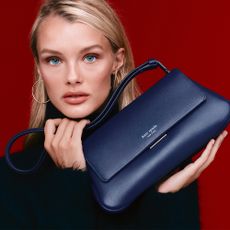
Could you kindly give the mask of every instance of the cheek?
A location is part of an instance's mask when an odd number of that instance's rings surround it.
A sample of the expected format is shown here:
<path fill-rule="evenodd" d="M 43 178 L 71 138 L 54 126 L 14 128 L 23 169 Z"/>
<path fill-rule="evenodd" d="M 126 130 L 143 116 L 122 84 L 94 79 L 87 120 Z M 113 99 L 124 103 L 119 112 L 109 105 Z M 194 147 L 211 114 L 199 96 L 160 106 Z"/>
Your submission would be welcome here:
<path fill-rule="evenodd" d="M 102 100 L 105 100 L 109 94 L 109 93 L 111 89 L 111 71 L 107 70 L 108 71 L 100 71 L 97 73 L 97 77 L 95 77 L 91 83 L 92 87 L 94 91 L 93 92 L 95 93 L 95 97 Z"/>
<path fill-rule="evenodd" d="M 53 78 L 49 76 L 43 75 L 43 80 L 47 94 L 48 94 L 49 98 L 54 98 L 58 93 L 60 89 L 61 84 L 60 79 L 56 77 L 57 78 Z"/>
<path fill-rule="evenodd" d="M 41 71 L 41 76 L 44 82 L 46 90 L 48 94 L 54 92 L 52 91 L 57 91 L 57 89 L 61 86 L 63 79 L 63 68 L 56 68 L 52 67 L 52 68 L 46 66 L 42 64 L 41 63 L 40 73 Z"/>

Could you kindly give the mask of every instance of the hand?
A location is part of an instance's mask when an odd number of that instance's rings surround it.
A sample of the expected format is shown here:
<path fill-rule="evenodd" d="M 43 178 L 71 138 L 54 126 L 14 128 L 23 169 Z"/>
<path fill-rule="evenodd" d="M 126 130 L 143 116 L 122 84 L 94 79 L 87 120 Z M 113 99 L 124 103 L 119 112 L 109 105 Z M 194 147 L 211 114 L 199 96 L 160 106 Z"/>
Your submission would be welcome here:
<path fill-rule="evenodd" d="M 219 136 L 216 140 L 216 142 L 214 139 L 210 140 L 204 151 L 200 157 L 194 162 L 189 164 L 182 170 L 176 173 L 167 179 L 159 185 L 157 190 L 161 193 L 176 192 L 185 187 L 197 179 L 200 175 L 211 163 L 214 159 L 219 148 L 225 137 L 226 137 L 228 133 L 225 129 Z"/>
<path fill-rule="evenodd" d="M 65 118 L 63 119 L 51 119 L 47 120 L 44 128 L 45 134 L 45 139 L 44 146 L 46 150 L 57 166 L 63 168 L 71 168 L 76 169 L 85 170 L 86 166 L 85 159 L 83 154 L 82 143 L 81 139 L 83 128 L 90 122 L 87 120 L 82 120 L 78 122 Z"/>

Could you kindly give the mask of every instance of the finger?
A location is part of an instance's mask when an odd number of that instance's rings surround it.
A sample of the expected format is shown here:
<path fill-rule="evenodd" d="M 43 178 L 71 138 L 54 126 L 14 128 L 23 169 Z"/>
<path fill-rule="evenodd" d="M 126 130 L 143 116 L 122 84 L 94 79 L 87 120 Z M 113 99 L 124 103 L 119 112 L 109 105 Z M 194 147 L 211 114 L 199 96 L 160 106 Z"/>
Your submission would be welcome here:
<path fill-rule="evenodd" d="M 83 131 L 83 130 L 88 123 L 89 125 L 90 121 L 88 120 L 84 119 L 82 120 L 77 123 L 75 123 L 75 125 L 72 137 L 73 140 L 80 140 L 81 142 L 81 138 Z"/>
<path fill-rule="evenodd" d="M 195 177 L 196 173 L 198 170 L 205 162 L 208 158 L 208 156 L 214 143 L 214 140 L 210 140 L 205 150 L 201 156 L 193 163 L 188 164 L 185 168 L 179 171 L 171 176 L 166 180 L 162 183 L 160 185 L 158 188 L 158 192 L 163 193 L 172 192 L 176 192 L 182 188 L 189 184 L 196 179 Z"/>
<path fill-rule="evenodd" d="M 210 140 L 206 148 L 200 157 L 193 163 L 187 166 L 187 168 L 191 168 L 191 172 L 189 172 L 194 174 L 194 179 L 198 178 L 201 173 L 204 169 L 208 167 L 209 164 L 213 161 L 215 156 L 218 149 L 217 146 L 220 146 L 220 144 L 223 140 L 224 135 L 220 135 L 216 141 L 214 139 Z"/>
<path fill-rule="evenodd" d="M 53 139 L 54 136 L 56 131 L 56 127 L 60 124 L 62 119 L 50 119 L 46 121 L 44 129 L 45 139 L 44 145 L 49 149 L 50 148 L 50 144 Z"/>
<path fill-rule="evenodd" d="M 67 125 L 68 125 L 69 121 L 67 118 L 64 118 L 60 123 L 53 138 L 52 145 L 53 149 L 57 149 L 61 139 L 62 139 L 63 136 Z"/>
<path fill-rule="evenodd" d="M 216 141 L 212 149 L 212 153 L 214 153 L 215 154 L 221 145 L 224 139 L 227 135 L 227 131 L 226 130 L 224 131 L 220 134 L 216 140 Z"/>
<path fill-rule="evenodd" d="M 62 119 L 48 119 L 45 124 L 44 130 L 45 134 L 49 137 L 47 138 L 52 138 L 54 135 L 56 131 L 58 125 L 61 123 Z"/>
<path fill-rule="evenodd" d="M 66 157 L 68 157 L 64 155 L 68 152 L 69 144 L 67 143 L 71 141 L 70 140 L 68 137 L 72 135 L 73 129 L 67 129 L 72 126 L 68 124 L 73 122 L 65 117 L 60 124 L 53 139 L 52 146 L 56 156 L 57 165 L 62 168 L 64 168 L 66 165 Z"/>
<path fill-rule="evenodd" d="M 195 162 L 188 165 L 182 170 L 176 173 L 172 176 L 162 183 L 160 185 L 157 190 L 162 193 L 173 192 L 175 192 L 179 190 L 183 187 L 185 187 L 189 184 L 193 182 L 198 177 L 199 173 L 197 173 L 200 169 L 204 168 L 204 166 L 209 159 L 213 157 L 212 156 L 213 152 L 214 145 L 217 146 L 224 140 L 222 138 L 226 136 L 225 132 L 224 135 L 216 140 L 216 142 L 215 143 L 214 139 L 210 140 L 206 148 L 202 154 Z"/>
<path fill-rule="evenodd" d="M 158 192 L 163 193 L 173 192 L 173 193 L 178 191 L 182 188 L 191 183 L 194 179 L 194 168 L 190 166 L 194 163 L 191 163 L 183 169 L 174 174 L 160 184 L 158 188 L 157 187 Z"/>
<path fill-rule="evenodd" d="M 197 178 L 197 173 L 200 169 L 205 163 L 208 160 L 211 153 L 211 150 L 215 142 L 213 138 L 212 140 L 210 140 L 206 148 L 200 157 L 194 162 L 189 164 L 182 170 L 180 172 L 184 174 L 185 177 L 190 178 L 190 181 L 189 179 L 187 184 L 186 182 L 186 185 Z"/>
<path fill-rule="evenodd" d="M 66 125 L 65 128 L 64 130 L 63 128 L 63 133 L 61 137 L 60 135 L 60 139 L 58 143 L 55 143 L 56 147 L 56 154 L 57 160 L 59 167 L 64 168 L 69 166 L 68 160 L 70 156 L 69 156 L 71 151 L 70 147 L 71 139 L 74 128 L 75 122 L 71 120 L 69 120 Z"/>
<path fill-rule="evenodd" d="M 199 176 L 202 172 L 203 171 L 212 163 L 215 158 L 217 152 L 223 141 L 227 135 L 228 134 L 226 130 L 224 131 L 220 134 L 216 140 L 214 145 L 213 146 L 211 150 L 211 152 L 207 160 L 202 166 L 199 170 L 198 173 Z"/>
<path fill-rule="evenodd" d="M 83 153 L 82 142 L 81 138 L 84 127 L 91 121 L 87 120 L 81 120 L 81 121 L 75 124 L 73 133 L 72 138 L 72 144 L 71 144 L 73 148 L 78 148 L 76 159 L 77 157 L 77 159 L 74 163 L 73 168 L 76 169 L 84 169 L 86 166 L 84 155 Z"/>
<path fill-rule="evenodd" d="M 44 129 L 45 138 L 44 145 L 45 148 L 53 160 L 55 162 L 56 162 L 56 158 L 52 151 L 51 150 L 51 144 L 54 137 L 55 131 L 56 133 L 56 128 L 60 123 L 62 119 L 50 119 L 46 121 Z"/>
<path fill-rule="evenodd" d="M 215 142 L 214 138 L 213 140 L 212 138 L 207 145 L 205 149 L 201 155 L 196 161 L 191 164 L 190 164 L 184 168 L 188 168 L 191 167 L 193 171 L 194 172 L 199 170 L 205 163 L 209 157 L 210 153 L 211 155 L 211 150 Z"/>
<path fill-rule="evenodd" d="M 65 145 L 69 142 L 72 137 L 73 133 L 74 127 L 76 123 L 77 122 L 73 121 L 70 120 L 66 125 L 65 130 L 63 130 L 63 134 L 60 141 L 61 146 L 62 144 Z"/>

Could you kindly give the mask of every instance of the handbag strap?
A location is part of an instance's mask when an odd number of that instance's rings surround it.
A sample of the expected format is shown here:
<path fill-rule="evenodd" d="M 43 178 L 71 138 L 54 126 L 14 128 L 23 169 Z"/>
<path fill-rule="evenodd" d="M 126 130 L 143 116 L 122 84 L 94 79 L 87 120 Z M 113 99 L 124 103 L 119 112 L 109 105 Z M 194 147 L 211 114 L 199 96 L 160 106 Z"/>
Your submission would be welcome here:
<path fill-rule="evenodd" d="M 118 99 L 120 95 L 129 82 L 135 77 L 142 72 L 160 67 L 164 72 L 169 73 L 169 71 L 163 64 L 158 61 L 154 59 L 151 59 L 134 69 L 120 82 L 119 86 L 115 89 L 104 108 L 98 116 L 89 124 L 84 128 L 87 130 L 93 129 L 95 128 L 102 124 L 103 122 L 108 116 L 112 110 Z M 25 135 L 33 133 L 37 133 L 44 132 L 44 128 L 31 128 L 22 131 L 12 137 L 7 144 L 5 151 L 5 158 L 7 163 L 11 169 L 20 174 L 28 174 L 33 173 L 40 168 L 41 165 L 44 160 L 46 155 L 46 151 L 44 150 L 40 156 L 39 160 L 37 162 L 32 168 L 26 169 L 20 169 L 15 166 L 12 162 L 10 156 L 10 150 L 14 142 L 19 138 Z"/>

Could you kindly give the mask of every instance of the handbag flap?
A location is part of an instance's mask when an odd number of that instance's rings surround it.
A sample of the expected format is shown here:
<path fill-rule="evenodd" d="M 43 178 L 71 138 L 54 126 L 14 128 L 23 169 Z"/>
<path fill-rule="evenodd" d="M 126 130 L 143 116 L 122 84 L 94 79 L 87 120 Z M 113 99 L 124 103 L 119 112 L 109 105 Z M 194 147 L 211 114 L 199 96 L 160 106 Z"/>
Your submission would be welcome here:
<path fill-rule="evenodd" d="M 116 174 L 145 150 L 159 141 L 167 131 L 175 125 L 182 119 L 190 113 L 207 99 L 204 94 L 194 81 L 191 80 L 178 70 L 174 69 L 168 74 L 135 100 L 105 123 L 88 137 L 83 144 L 83 149 L 88 166 L 93 170 L 102 181 L 108 181 Z"/>

